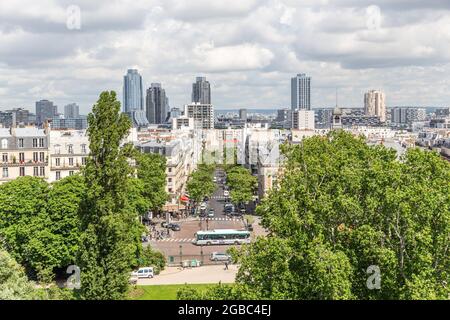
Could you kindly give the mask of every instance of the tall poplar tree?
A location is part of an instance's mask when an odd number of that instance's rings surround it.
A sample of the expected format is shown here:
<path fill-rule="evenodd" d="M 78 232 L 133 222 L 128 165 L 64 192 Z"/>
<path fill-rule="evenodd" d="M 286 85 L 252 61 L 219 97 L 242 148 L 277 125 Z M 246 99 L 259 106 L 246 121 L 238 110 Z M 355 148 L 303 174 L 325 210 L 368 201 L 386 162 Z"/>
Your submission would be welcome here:
<path fill-rule="evenodd" d="M 78 257 L 78 263 L 81 273 L 81 283 L 80 296 L 84 299 L 123 299 L 127 290 L 130 271 L 132 265 L 136 264 L 136 253 L 139 247 L 140 228 L 138 226 L 137 214 L 127 197 L 129 185 L 128 180 L 133 171 L 128 162 L 132 146 L 122 143 L 127 135 L 131 127 L 131 123 L 128 117 L 120 112 L 120 103 L 116 99 L 116 92 L 102 92 L 99 99 L 88 116 L 88 130 L 90 146 L 90 155 L 83 173 L 86 183 L 86 196 L 80 211 L 80 216 L 82 233 Z"/>

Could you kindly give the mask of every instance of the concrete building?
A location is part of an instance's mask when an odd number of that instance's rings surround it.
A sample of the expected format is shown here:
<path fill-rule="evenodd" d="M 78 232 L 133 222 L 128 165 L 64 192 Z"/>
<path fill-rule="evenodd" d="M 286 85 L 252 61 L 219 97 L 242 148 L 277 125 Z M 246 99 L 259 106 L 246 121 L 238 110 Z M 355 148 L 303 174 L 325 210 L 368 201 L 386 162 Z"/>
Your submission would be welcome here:
<path fill-rule="evenodd" d="M 322 108 L 318 109 L 315 109 L 315 115 L 316 127 L 321 128 L 329 128 L 331 125 L 333 108 Z"/>
<path fill-rule="evenodd" d="M 386 112 L 385 95 L 382 91 L 376 90 L 372 90 L 364 94 L 364 110 L 366 116 L 378 116 L 382 123 L 386 122 Z"/>
<path fill-rule="evenodd" d="M 82 130 L 87 128 L 88 126 L 87 117 L 85 116 L 80 116 L 76 118 L 74 118 L 54 117 L 51 122 L 51 127 L 52 129 L 61 130 L 67 130 L 71 129 L 76 130 Z"/>
<path fill-rule="evenodd" d="M 16 121 L 15 120 L 15 116 L 12 112 L 6 111 L 7 112 L 1 111 L 0 112 L 0 127 L 7 128 L 11 127 Z"/>
<path fill-rule="evenodd" d="M 14 108 L 10 110 L 6 110 L 6 112 L 11 113 L 15 116 L 16 125 L 31 125 L 35 123 L 35 118 L 32 113 L 28 110 L 21 108 Z"/>
<path fill-rule="evenodd" d="M 296 77 L 291 78 L 291 110 L 301 109 L 310 110 L 311 108 L 311 78 L 304 74 L 297 74 Z"/>
<path fill-rule="evenodd" d="M 50 144 L 49 148 L 50 158 L 50 173 L 47 180 L 50 182 L 56 181 L 79 172 L 82 166 L 86 165 L 86 160 L 89 154 L 89 139 L 86 130 L 50 130 Z"/>
<path fill-rule="evenodd" d="M 41 177 L 47 179 L 49 174 L 49 158 L 48 149 L 49 137 L 48 128 L 40 129 L 33 127 L 18 128 L 14 127 L 8 128 L 0 128 L 0 142 L 1 164 L 0 183 L 8 182 L 22 176 L 32 176 Z"/>
<path fill-rule="evenodd" d="M 167 99 L 165 90 L 162 87 L 160 83 L 152 83 L 150 88 L 147 89 L 146 96 L 146 115 L 148 120 L 150 124 L 161 124 L 165 122 L 169 112 L 168 99 Z"/>
<path fill-rule="evenodd" d="M 70 103 L 72 104 L 65 105 L 64 108 L 64 116 L 66 119 L 79 118 L 79 106 L 75 103 Z"/>
<path fill-rule="evenodd" d="M 175 130 L 185 129 L 189 129 L 191 130 L 195 128 L 194 123 L 194 119 L 186 116 L 180 116 L 176 118 L 172 118 L 172 129 Z"/>
<path fill-rule="evenodd" d="M 240 120 L 247 121 L 247 109 L 239 109 L 239 116 Z"/>
<path fill-rule="evenodd" d="M 206 77 L 197 77 L 195 83 L 193 83 L 192 90 L 192 102 L 194 102 L 202 104 L 211 104 L 211 89 L 210 84 L 207 80 L 206 82 Z"/>
<path fill-rule="evenodd" d="M 309 130 L 314 130 L 315 128 L 315 115 L 314 111 L 306 110 L 296 110 L 292 111 L 292 129 Z"/>
<path fill-rule="evenodd" d="M 35 105 L 36 109 L 36 125 L 41 126 L 43 125 L 46 120 L 50 120 L 58 114 L 57 110 L 57 106 L 52 103 L 54 102 L 47 100 L 39 100 L 41 101 L 37 101 Z"/>
<path fill-rule="evenodd" d="M 193 103 L 191 104 L 185 105 L 184 115 L 190 118 L 193 118 L 194 120 L 195 129 L 214 129 L 214 107 L 210 104 Z"/>
<path fill-rule="evenodd" d="M 124 77 L 123 90 L 123 104 L 124 112 L 129 116 L 133 123 L 133 127 L 144 127 L 149 124 L 145 114 L 143 98 L 143 89 L 142 78 L 137 69 L 129 69 Z"/>
<path fill-rule="evenodd" d="M 427 116 L 425 108 L 409 107 L 395 107 L 391 109 L 391 124 L 396 126 L 405 127 L 409 127 L 415 122 L 425 121 Z"/>

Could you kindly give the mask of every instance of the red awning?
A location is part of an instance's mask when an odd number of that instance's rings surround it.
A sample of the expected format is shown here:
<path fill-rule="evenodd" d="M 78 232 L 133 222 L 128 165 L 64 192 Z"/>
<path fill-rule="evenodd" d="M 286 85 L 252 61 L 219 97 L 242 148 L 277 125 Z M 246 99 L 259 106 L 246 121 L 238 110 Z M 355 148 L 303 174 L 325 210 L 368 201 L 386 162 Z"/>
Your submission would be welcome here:
<path fill-rule="evenodd" d="M 184 202 L 188 202 L 189 200 L 189 198 L 188 197 L 184 195 L 185 196 L 181 196 L 180 199 L 180 200 Z"/>

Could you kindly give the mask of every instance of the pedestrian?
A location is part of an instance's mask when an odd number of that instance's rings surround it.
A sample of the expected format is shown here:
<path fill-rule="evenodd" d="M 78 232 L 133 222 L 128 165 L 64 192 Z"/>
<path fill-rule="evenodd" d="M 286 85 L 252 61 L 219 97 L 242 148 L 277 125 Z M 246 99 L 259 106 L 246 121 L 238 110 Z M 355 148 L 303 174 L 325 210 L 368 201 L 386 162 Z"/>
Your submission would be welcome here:
<path fill-rule="evenodd" d="M 225 264 L 225 269 L 223 270 L 228 270 L 228 261 L 226 261 Z"/>

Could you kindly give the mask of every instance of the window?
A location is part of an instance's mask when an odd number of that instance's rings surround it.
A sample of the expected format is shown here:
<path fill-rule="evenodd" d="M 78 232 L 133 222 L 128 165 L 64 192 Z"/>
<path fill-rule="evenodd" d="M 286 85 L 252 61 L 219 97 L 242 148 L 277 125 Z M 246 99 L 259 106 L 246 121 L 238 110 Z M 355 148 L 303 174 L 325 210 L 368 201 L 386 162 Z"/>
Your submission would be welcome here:
<path fill-rule="evenodd" d="M 39 147 L 42 148 L 44 147 L 44 140 L 45 139 L 41 138 L 39 140 Z"/>
<path fill-rule="evenodd" d="M 87 153 L 86 144 L 82 144 L 81 147 L 82 154 L 83 152 L 84 154 Z"/>
<path fill-rule="evenodd" d="M 86 165 L 87 163 L 87 158 L 86 157 L 82 157 L 82 165 Z"/>
<path fill-rule="evenodd" d="M 69 158 L 69 166 L 73 166 L 73 158 Z"/>
<path fill-rule="evenodd" d="M 40 176 L 45 176 L 45 167 L 40 167 Z"/>
<path fill-rule="evenodd" d="M 38 152 L 33 152 L 33 161 L 36 162 L 38 161 Z"/>
<path fill-rule="evenodd" d="M 55 166 L 60 166 L 60 158 L 55 158 Z"/>
<path fill-rule="evenodd" d="M 33 138 L 32 143 L 33 148 L 37 148 L 38 146 L 38 139 L 37 138 Z"/>
<path fill-rule="evenodd" d="M 20 148 L 24 148 L 24 139 L 23 138 L 19 138 L 18 141 L 18 147 Z"/>
<path fill-rule="evenodd" d="M 7 178 L 8 176 L 8 168 L 6 167 L 2 169 L 4 170 L 3 171 L 2 176 L 3 178 Z"/>
<path fill-rule="evenodd" d="M 69 171 L 69 176 L 73 176 L 74 175 L 74 171 Z"/>
<path fill-rule="evenodd" d="M 73 154 L 73 145 L 68 145 L 68 152 L 69 154 Z"/>
<path fill-rule="evenodd" d="M 7 149 L 8 147 L 8 140 L 6 139 L 2 139 L 1 141 L 1 145 L 2 149 Z"/>
<path fill-rule="evenodd" d="M 56 154 L 60 154 L 60 144 L 59 146 L 58 144 L 54 146 L 54 153 Z"/>
<path fill-rule="evenodd" d="M 45 160 L 45 156 L 44 152 L 40 152 L 39 154 L 39 158 L 40 162 L 44 162 Z"/>
<path fill-rule="evenodd" d="M 38 176 L 39 174 L 39 168 L 37 167 L 33 167 L 33 176 Z"/>
<path fill-rule="evenodd" d="M 22 152 L 20 153 L 19 154 L 19 160 L 20 162 L 24 162 L 25 160 L 24 153 Z"/>
<path fill-rule="evenodd" d="M 168 182 L 171 183 L 172 182 L 172 178 L 168 178 Z"/>
<path fill-rule="evenodd" d="M 7 153 L 3 153 L 2 156 L 2 160 L 4 163 L 8 162 L 8 154 Z"/>
<path fill-rule="evenodd" d="M 61 172 L 60 171 L 56 171 L 56 175 L 55 179 L 58 180 L 62 179 L 61 178 Z"/>
<path fill-rule="evenodd" d="M 25 167 L 20 167 L 19 170 L 19 175 L 21 176 L 25 176 Z"/>

